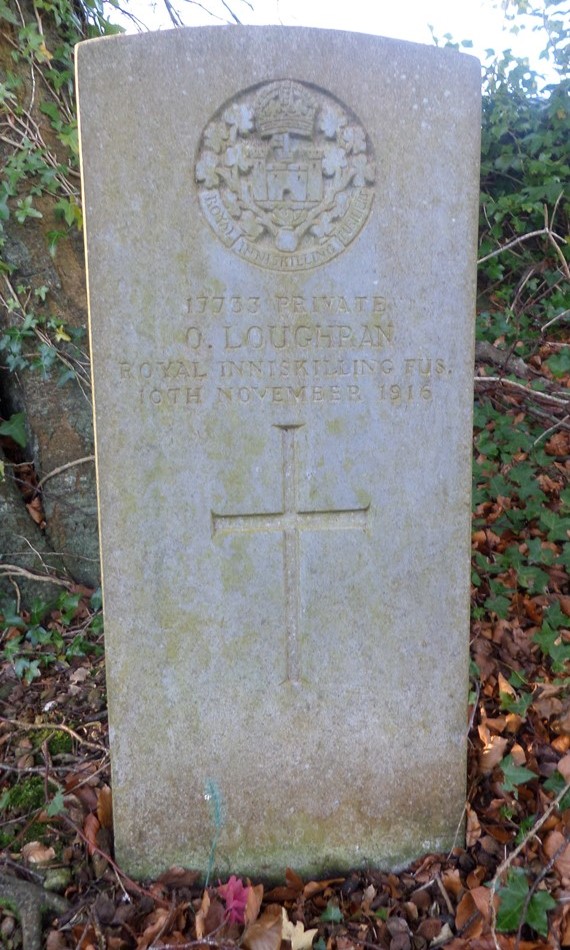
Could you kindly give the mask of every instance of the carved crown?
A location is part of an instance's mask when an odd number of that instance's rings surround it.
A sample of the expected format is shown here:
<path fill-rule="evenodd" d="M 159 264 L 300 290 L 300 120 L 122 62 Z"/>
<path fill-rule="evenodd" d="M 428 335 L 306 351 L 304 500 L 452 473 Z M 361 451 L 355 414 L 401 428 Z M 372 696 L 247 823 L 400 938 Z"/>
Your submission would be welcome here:
<path fill-rule="evenodd" d="M 307 90 L 302 86 L 289 80 L 285 80 L 273 83 L 264 89 L 258 96 L 256 102 L 256 124 L 260 135 L 264 137 L 287 132 L 301 136 L 310 137 L 313 133 L 315 114 L 318 107 L 316 102 Z"/>

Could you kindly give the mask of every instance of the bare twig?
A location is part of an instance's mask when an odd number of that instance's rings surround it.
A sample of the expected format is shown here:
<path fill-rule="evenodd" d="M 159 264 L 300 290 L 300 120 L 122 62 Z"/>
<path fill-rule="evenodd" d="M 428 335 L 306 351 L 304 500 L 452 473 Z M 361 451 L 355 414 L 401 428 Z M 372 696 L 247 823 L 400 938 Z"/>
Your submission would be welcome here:
<path fill-rule="evenodd" d="M 563 271 L 566 277 L 566 279 L 570 281 L 570 267 L 563 254 L 562 251 L 554 237 L 553 233 L 549 229 L 548 234 L 549 240 L 553 247 L 557 255 L 560 260 Z"/>
<path fill-rule="evenodd" d="M 60 466 L 43 476 L 39 481 L 35 489 L 39 491 L 47 480 L 52 478 L 73 467 L 82 464 L 94 461 L 95 457 L 94 455 L 89 455 L 64 464 Z"/>
<path fill-rule="evenodd" d="M 11 578 L 15 576 L 23 577 L 30 580 L 35 581 L 49 583 L 71 590 L 75 585 L 70 581 L 59 578 L 54 575 L 47 575 L 35 573 L 19 566 L 7 563 L 0 563 L 0 577 L 7 577 Z"/>
<path fill-rule="evenodd" d="M 565 424 L 570 421 L 570 415 L 566 415 L 565 417 L 557 422 L 542 433 L 537 437 L 533 443 L 533 447 L 540 443 L 545 438 L 555 431 L 562 428 L 566 429 L 569 427 Z"/>
<path fill-rule="evenodd" d="M 228 12 L 236 24 L 241 25 L 241 21 L 234 12 L 229 6 L 226 0 L 221 0 L 223 6 Z"/>
<path fill-rule="evenodd" d="M 15 773 L 19 775 L 32 774 L 36 774 L 45 775 L 45 766 L 31 766 L 25 767 L 13 766 L 2 763 L 0 766 L 0 773 L 4 772 L 9 773 Z M 59 774 L 66 775 L 75 769 L 75 764 L 71 764 L 67 766 L 53 766 L 50 771 L 55 775 Z M 1 822 L 1 827 L 10 822 Z M 12 820 L 17 822 L 21 818 L 17 818 Z"/>
<path fill-rule="evenodd" d="M 165 7 L 172 22 L 175 27 L 180 27 L 184 25 L 182 20 L 178 13 L 173 6 L 170 0 L 164 0 Z"/>
<path fill-rule="evenodd" d="M 25 731 L 42 730 L 42 731 L 49 730 L 56 732 L 62 731 L 68 734 L 82 745 L 95 751 L 107 754 L 106 746 L 96 743 L 92 743 L 82 737 L 71 728 L 62 724 L 47 723 L 39 724 L 33 724 L 0 716 L 0 722 L 7 723 Z"/>
<path fill-rule="evenodd" d="M 488 362 L 506 372 L 510 371 L 514 372 L 518 376 L 525 379 L 530 377 L 531 371 L 522 358 L 512 355 L 511 350 L 503 350 L 499 349 L 489 342 L 485 341 L 477 341 L 475 349 L 475 357 L 476 361 Z"/>
<path fill-rule="evenodd" d="M 435 880 L 439 890 L 443 898 L 450 916 L 454 918 L 455 916 L 455 911 L 452 904 L 444 885 L 440 874 L 439 873 L 435 875 Z"/>
<path fill-rule="evenodd" d="M 570 309 L 566 309 L 561 313 L 556 316 L 549 321 L 541 328 L 542 332 L 543 332 L 549 327 L 556 322 L 564 317 L 568 316 L 570 313 Z"/>
<path fill-rule="evenodd" d="M 562 241 L 563 240 L 559 235 L 555 234 L 551 231 L 550 227 L 547 226 L 541 229 L 533 231 L 512 240 L 498 248 L 492 252 L 477 260 L 477 265 L 481 264 L 493 258 L 510 249 L 535 237 L 542 236 L 546 236 L 550 237 L 552 235 Z"/>
<path fill-rule="evenodd" d="M 534 390 L 514 381 L 502 377 L 492 376 L 475 376 L 474 380 L 476 388 L 483 388 L 487 384 L 497 384 L 518 390 L 520 392 L 539 401 L 543 401 L 566 408 L 570 405 L 570 398 L 560 398 L 538 390 Z"/>
<path fill-rule="evenodd" d="M 214 19 L 218 20 L 221 22 L 225 22 L 224 18 L 212 12 L 208 7 L 201 3 L 197 0 L 185 0 L 188 2 L 202 10 Z"/>

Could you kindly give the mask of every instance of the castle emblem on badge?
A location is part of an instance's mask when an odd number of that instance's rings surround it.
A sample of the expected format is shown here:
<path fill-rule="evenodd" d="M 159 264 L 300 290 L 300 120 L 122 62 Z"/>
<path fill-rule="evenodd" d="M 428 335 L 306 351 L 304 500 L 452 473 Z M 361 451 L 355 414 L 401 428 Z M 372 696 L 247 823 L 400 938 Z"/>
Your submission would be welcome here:
<path fill-rule="evenodd" d="M 293 80 L 280 80 L 247 90 L 220 109 L 203 131 L 195 171 L 202 210 L 212 229 L 228 248 L 249 262 L 273 271 L 305 270 L 323 264 L 340 254 L 357 236 L 367 220 L 372 203 L 375 174 L 372 146 L 361 123 L 348 108 L 324 91 Z"/>

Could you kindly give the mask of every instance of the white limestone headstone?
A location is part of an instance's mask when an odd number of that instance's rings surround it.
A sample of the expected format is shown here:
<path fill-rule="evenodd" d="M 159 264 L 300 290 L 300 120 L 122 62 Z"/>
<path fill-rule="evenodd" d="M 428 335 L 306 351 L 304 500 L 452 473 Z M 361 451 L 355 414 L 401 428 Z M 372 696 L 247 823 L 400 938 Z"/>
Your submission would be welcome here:
<path fill-rule="evenodd" d="M 90 41 L 78 47 L 78 78 L 96 426 L 116 854 L 130 874 L 150 877 L 177 863 L 205 871 L 214 847 L 215 872 L 281 877 L 287 865 L 306 875 L 370 865 L 399 867 L 420 853 L 450 848 L 459 833 L 465 794 L 471 423 L 480 100 L 478 62 L 463 54 L 371 36 L 296 28 L 213 27 Z"/>

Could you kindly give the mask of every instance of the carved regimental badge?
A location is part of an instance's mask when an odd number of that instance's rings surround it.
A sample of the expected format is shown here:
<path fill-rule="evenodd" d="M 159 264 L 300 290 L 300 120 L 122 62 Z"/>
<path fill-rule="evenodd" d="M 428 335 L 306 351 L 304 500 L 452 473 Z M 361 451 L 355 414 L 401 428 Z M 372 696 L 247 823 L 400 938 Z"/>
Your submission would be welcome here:
<path fill-rule="evenodd" d="M 325 263 L 343 251 L 361 231 L 368 217 L 373 199 L 374 165 L 371 144 L 357 116 L 325 91 L 289 80 L 280 80 L 247 90 L 219 110 L 206 127 L 200 144 L 195 173 L 202 210 L 213 230 L 229 249 L 244 259 L 266 269 L 280 271 L 303 270 Z"/>

